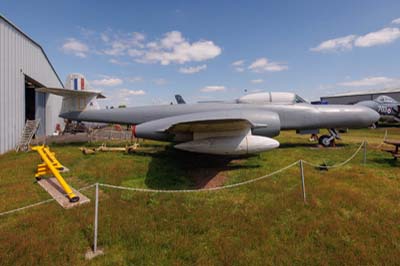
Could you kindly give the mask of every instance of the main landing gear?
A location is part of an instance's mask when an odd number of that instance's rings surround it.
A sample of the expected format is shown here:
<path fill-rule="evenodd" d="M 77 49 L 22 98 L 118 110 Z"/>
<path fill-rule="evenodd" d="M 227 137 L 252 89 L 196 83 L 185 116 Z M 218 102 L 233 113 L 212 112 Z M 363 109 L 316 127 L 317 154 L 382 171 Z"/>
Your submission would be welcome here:
<path fill-rule="evenodd" d="M 330 135 L 323 135 L 319 137 L 319 144 L 325 147 L 334 147 L 335 145 L 335 140 L 337 139 L 341 139 L 339 134 L 337 130 L 335 129 L 328 129 Z"/>

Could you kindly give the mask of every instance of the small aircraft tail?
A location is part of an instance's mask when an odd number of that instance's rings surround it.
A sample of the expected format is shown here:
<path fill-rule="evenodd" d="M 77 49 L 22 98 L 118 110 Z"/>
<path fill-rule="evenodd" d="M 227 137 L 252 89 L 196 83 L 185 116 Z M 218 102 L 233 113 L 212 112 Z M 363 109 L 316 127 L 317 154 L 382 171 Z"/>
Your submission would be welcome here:
<path fill-rule="evenodd" d="M 97 109 L 98 104 L 94 102 L 95 99 L 106 98 L 100 92 L 81 90 L 74 90 L 59 88 L 49 88 L 43 87 L 45 88 L 40 88 L 36 89 L 36 91 L 45 93 L 49 93 L 63 97 L 62 103 L 61 114 L 72 112 L 81 112 L 86 110 Z"/>
<path fill-rule="evenodd" d="M 174 96 L 176 97 L 175 98 L 178 104 L 186 104 L 186 103 L 182 96 L 178 94 Z"/>

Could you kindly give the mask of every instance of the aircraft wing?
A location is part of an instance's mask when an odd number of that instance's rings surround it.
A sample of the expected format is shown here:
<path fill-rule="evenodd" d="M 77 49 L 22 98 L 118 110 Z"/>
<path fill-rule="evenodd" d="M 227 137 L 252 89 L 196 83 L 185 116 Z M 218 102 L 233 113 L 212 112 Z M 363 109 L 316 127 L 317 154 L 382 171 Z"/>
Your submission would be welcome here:
<path fill-rule="evenodd" d="M 267 127 L 265 123 L 260 124 L 255 121 L 256 115 L 252 112 L 243 113 L 237 110 L 229 110 L 231 111 L 203 112 L 180 115 L 165 118 L 144 123 L 138 126 L 148 124 L 152 124 L 158 132 L 168 132 L 172 133 L 183 132 L 195 132 L 200 131 L 204 132 L 229 131 L 257 127 Z"/>
<path fill-rule="evenodd" d="M 166 136 L 165 140 L 174 140 L 182 143 L 175 145 L 176 148 L 188 151 L 215 154 L 234 155 L 258 152 L 278 147 L 279 143 L 271 138 L 262 136 L 256 136 L 252 134 L 252 129 L 259 128 L 263 128 L 276 127 L 276 123 L 279 119 L 276 113 L 271 112 L 269 118 L 271 119 L 263 119 L 257 110 L 243 112 L 239 110 L 231 110 L 228 112 L 224 111 L 212 112 L 203 112 L 174 116 L 139 124 L 136 128 L 135 133 L 137 137 L 160 139 L 160 136 Z M 263 123 L 259 123 L 260 117 Z"/>
<path fill-rule="evenodd" d="M 209 120 L 197 121 L 178 123 L 171 126 L 167 131 L 173 133 L 178 133 L 197 132 L 195 133 L 204 132 L 217 132 L 236 131 L 250 129 L 253 125 L 247 120 L 238 118 L 236 119 L 232 118 L 230 119 L 221 119 L 215 120 L 217 119 Z"/>

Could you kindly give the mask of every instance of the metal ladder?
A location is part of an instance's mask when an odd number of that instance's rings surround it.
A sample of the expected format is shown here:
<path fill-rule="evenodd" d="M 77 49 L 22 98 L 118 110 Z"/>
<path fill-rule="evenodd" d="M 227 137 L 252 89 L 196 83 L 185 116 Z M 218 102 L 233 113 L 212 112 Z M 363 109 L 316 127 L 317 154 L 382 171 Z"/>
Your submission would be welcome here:
<path fill-rule="evenodd" d="M 24 128 L 23 133 L 20 139 L 20 141 L 16 147 L 16 152 L 21 151 L 28 151 L 30 142 L 37 131 L 39 127 L 40 123 L 40 119 L 36 120 L 27 120 Z"/>

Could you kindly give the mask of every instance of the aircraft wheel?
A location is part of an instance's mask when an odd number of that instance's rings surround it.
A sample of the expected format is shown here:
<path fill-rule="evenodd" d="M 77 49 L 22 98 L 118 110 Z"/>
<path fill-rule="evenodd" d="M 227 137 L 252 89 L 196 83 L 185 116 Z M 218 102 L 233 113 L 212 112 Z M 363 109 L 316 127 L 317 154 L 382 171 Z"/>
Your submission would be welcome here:
<path fill-rule="evenodd" d="M 325 147 L 330 147 L 331 145 L 331 137 L 327 135 L 321 135 L 323 136 L 319 137 L 319 144 Z"/>

